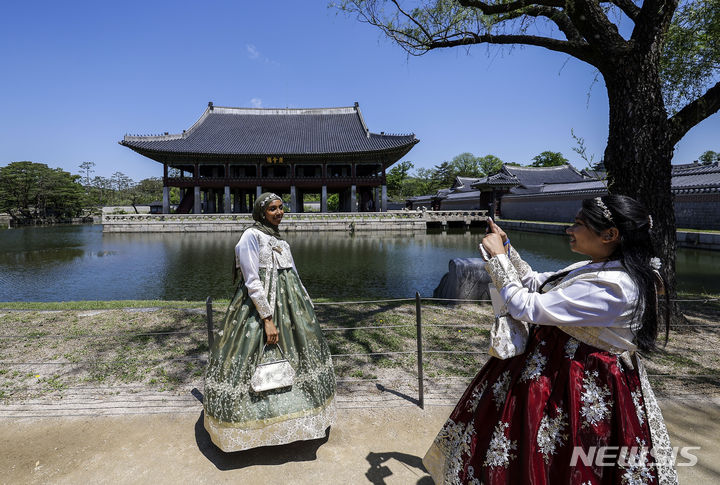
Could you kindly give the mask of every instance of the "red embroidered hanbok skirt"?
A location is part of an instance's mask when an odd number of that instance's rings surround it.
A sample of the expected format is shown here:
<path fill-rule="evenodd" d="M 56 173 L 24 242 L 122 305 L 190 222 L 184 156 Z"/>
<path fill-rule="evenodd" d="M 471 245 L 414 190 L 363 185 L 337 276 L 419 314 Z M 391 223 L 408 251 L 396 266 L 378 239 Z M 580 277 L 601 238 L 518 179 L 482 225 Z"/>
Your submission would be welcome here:
<path fill-rule="evenodd" d="M 578 341 L 555 327 L 539 326 L 533 330 L 525 353 L 507 360 L 491 358 L 468 387 L 423 460 L 437 484 L 552 484 L 652 484 L 676 483 L 675 470 L 653 448 L 669 451 L 669 441 L 661 415 L 640 361 L 607 352 Z"/>

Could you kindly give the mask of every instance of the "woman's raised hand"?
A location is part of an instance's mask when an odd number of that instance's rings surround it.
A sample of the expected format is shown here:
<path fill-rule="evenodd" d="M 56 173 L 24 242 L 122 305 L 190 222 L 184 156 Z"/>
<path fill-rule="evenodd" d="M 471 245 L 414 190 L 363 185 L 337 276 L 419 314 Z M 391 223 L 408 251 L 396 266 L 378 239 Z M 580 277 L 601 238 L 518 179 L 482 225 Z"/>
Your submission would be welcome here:
<path fill-rule="evenodd" d="M 266 341 L 268 345 L 273 345 L 279 343 L 279 333 L 271 317 L 263 320 L 264 322 L 265 332 L 267 340 Z"/>
<path fill-rule="evenodd" d="M 507 242 L 508 238 L 507 234 L 496 224 L 492 218 L 488 217 L 487 220 L 488 228 L 488 232 L 493 233 L 499 234 L 501 236 L 503 244 Z"/>
<path fill-rule="evenodd" d="M 507 236 L 501 228 L 494 223 L 491 218 L 487 218 L 489 231 L 483 239 L 481 244 L 490 255 L 493 256 L 506 253 L 506 248 L 504 243 L 507 239 Z"/>

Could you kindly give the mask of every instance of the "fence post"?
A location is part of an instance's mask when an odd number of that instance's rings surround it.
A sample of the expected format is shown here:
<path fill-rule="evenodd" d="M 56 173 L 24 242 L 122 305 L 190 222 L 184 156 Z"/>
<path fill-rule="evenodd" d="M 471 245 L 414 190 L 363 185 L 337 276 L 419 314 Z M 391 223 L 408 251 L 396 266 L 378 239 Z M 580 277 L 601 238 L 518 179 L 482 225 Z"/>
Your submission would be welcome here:
<path fill-rule="evenodd" d="M 419 292 L 416 292 L 416 316 L 417 348 L 418 381 L 418 403 L 420 408 L 424 410 L 424 386 L 423 365 L 422 342 L 421 313 L 421 301 Z"/>
<path fill-rule="evenodd" d="M 206 317 L 208 337 L 208 347 L 211 348 L 213 344 L 213 327 L 212 304 L 212 299 L 209 295 L 206 300 Z"/>

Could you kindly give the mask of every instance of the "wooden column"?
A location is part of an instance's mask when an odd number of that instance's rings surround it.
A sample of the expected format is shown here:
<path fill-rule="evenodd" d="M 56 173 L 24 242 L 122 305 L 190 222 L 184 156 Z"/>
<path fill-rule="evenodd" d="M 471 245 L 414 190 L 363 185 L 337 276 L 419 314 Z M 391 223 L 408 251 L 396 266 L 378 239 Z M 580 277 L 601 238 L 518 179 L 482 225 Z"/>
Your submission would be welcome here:
<path fill-rule="evenodd" d="M 201 212 L 201 196 L 200 187 L 196 184 L 193 189 L 194 190 L 193 213 L 196 214 L 200 214 Z"/>
<path fill-rule="evenodd" d="M 298 207 L 296 187 L 293 185 L 291 185 L 290 190 L 290 212 L 295 213 L 299 212 Z"/>
<path fill-rule="evenodd" d="M 224 213 L 232 213 L 231 199 L 230 192 L 230 188 L 227 184 L 224 188 L 224 202 L 223 206 L 224 210 Z M 227 168 L 227 163 L 226 166 Z"/>
<path fill-rule="evenodd" d="M 163 214 L 169 214 L 170 212 L 169 190 L 169 188 L 166 184 L 163 188 Z"/>

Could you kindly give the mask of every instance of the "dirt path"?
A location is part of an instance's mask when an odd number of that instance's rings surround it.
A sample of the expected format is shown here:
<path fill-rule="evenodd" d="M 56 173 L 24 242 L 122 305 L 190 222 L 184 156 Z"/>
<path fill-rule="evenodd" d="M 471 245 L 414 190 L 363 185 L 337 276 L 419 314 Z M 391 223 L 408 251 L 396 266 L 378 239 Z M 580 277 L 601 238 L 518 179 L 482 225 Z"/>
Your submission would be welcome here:
<path fill-rule="evenodd" d="M 428 407 L 424 410 L 409 404 L 360 405 L 340 406 L 337 423 L 331 430 L 328 439 L 226 454 L 221 453 L 210 443 L 202 425 L 200 403 L 181 412 L 85 417 L 22 418 L 0 418 L 0 483 L 15 484 L 140 483 L 167 484 L 181 483 L 295 484 L 404 484 L 431 485 L 432 481 L 422 468 L 420 459 L 453 407 L 445 405 Z M 720 401 L 705 400 L 661 401 L 673 446 L 700 446 L 692 452 L 699 457 L 696 466 L 678 468 L 681 482 L 695 485 L 720 483 L 720 451 L 717 446 L 717 438 L 720 434 Z"/>

